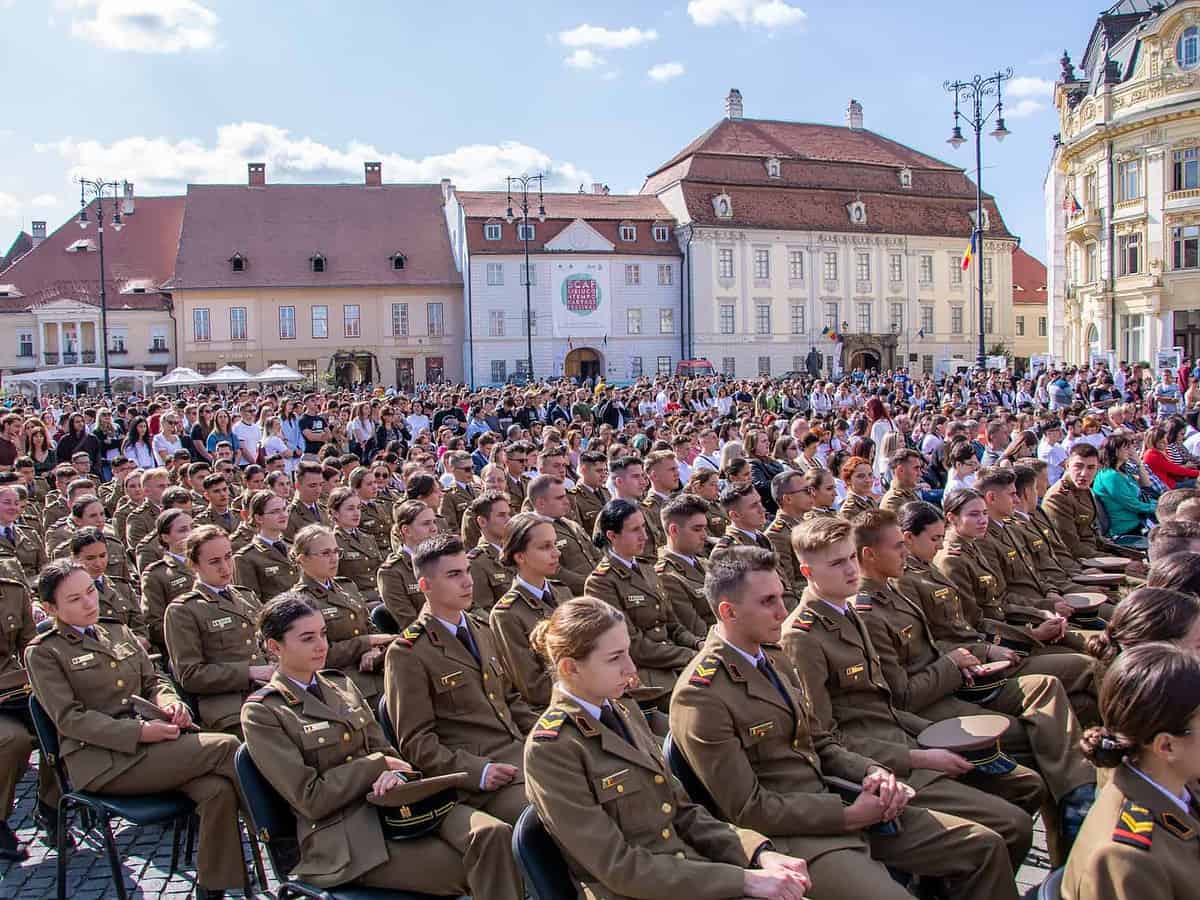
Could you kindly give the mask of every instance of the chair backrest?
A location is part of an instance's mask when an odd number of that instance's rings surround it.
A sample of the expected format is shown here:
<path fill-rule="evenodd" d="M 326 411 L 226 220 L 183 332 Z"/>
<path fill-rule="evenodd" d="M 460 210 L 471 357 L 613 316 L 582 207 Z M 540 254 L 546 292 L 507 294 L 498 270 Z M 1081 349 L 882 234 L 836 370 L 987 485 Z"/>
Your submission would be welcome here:
<path fill-rule="evenodd" d="M 295 814 L 283 798 L 267 780 L 258 769 L 244 742 L 235 753 L 235 774 L 247 813 L 258 839 L 266 848 L 269 861 L 276 878 L 282 882 L 299 859 Z"/>
<path fill-rule="evenodd" d="M 1037 900 L 1061 900 L 1062 895 L 1061 890 L 1065 867 L 1060 867 L 1050 873 L 1038 889 Z"/>
<path fill-rule="evenodd" d="M 398 749 L 397 739 L 393 723 L 388 710 L 386 702 L 386 696 L 381 696 L 377 709 L 377 718 L 386 739 L 392 746 Z"/>
<path fill-rule="evenodd" d="M 703 806 L 712 814 L 720 818 L 715 802 L 712 797 L 675 742 L 672 735 L 668 733 L 664 741 L 664 755 L 670 769 L 683 786 L 686 792 L 693 801 Z"/>
<path fill-rule="evenodd" d="M 37 634 L 42 634 L 47 632 L 54 628 L 55 624 L 54 618 L 46 617 L 36 624 L 35 629 Z"/>
<path fill-rule="evenodd" d="M 520 815 L 513 829 L 512 845 L 514 856 L 525 880 L 537 900 L 575 900 L 577 893 L 568 867 L 559 847 L 551 837 L 533 806 L 528 806 Z"/>
<path fill-rule="evenodd" d="M 396 634 L 400 633 L 400 627 L 393 614 L 381 603 L 372 610 L 370 614 L 370 619 L 373 626 L 380 632 L 386 634 Z"/>
<path fill-rule="evenodd" d="M 60 743 L 57 728 L 48 713 L 34 694 L 30 694 L 28 699 L 30 716 L 43 760 L 49 762 L 56 771 L 64 792 L 68 792 L 72 789 L 60 756 Z"/>

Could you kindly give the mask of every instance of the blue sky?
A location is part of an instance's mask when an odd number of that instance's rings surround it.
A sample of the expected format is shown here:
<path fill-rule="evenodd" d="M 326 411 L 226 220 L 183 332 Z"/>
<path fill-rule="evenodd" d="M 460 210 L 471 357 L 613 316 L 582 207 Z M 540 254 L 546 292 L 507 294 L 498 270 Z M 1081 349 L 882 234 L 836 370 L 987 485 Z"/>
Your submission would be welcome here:
<path fill-rule="evenodd" d="M 49 219 L 52 228 L 79 208 L 76 173 L 135 181 L 139 194 L 179 192 L 188 181 L 243 182 L 246 161 L 266 159 L 269 181 L 359 181 L 364 159 L 383 159 L 385 181 L 452 179 L 462 187 L 498 187 L 507 173 L 548 170 L 559 189 L 599 180 L 618 192 L 638 189 L 645 175 L 718 119 L 729 87 L 742 90 L 746 116 L 841 124 L 850 97 L 863 102 L 867 127 L 959 165 L 974 166 L 971 146 L 954 151 L 945 142 L 953 119 L 942 81 L 1011 65 L 1020 79 L 1007 122 L 1013 135 L 1001 145 L 986 139 L 984 186 L 997 196 L 1010 227 L 1036 256 L 1044 256 L 1042 184 L 1056 122 L 1048 93 L 1064 46 L 1077 62 L 1100 4 L 1078 0 L 997 4 L 827 2 L 823 0 L 671 0 L 659 5 L 629 2 L 421 3 L 369 0 L 293 0 L 287 3 L 222 0 L 0 0 L 5 71 L 0 106 L 0 253 L 30 219 Z"/>

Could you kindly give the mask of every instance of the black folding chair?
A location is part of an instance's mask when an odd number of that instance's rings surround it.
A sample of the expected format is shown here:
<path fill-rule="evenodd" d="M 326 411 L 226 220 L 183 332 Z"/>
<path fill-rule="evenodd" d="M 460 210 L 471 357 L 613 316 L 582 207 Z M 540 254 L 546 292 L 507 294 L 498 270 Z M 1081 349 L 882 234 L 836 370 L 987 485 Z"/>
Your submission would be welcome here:
<path fill-rule="evenodd" d="M 380 603 L 371 611 L 370 616 L 371 624 L 380 632 L 386 634 L 399 634 L 401 630 L 393 614 L 388 610 L 384 604 Z"/>
<path fill-rule="evenodd" d="M 66 872 L 68 860 L 66 842 L 71 816 L 77 808 L 89 813 L 101 830 L 117 898 L 128 900 L 121 863 L 111 828 L 111 818 L 123 819 L 139 826 L 173 823 L 170 874 L 174 874 L 178 863 L 181 829 L 195 813 L 195 803 L 181 792 L 166 792 L 159 794 L 118 796 L 88 791 L 72 790 L 59 754 L 59 736 L 55 725 L 36 697 L 31 695 L 29 699 L 30 714 L 42 753 L 42 761 L 53 765 L 59 777 L 63 792 L 58 805 L 58 827 L 56 836 L 58 900 L 66 900 Z"/>
<path fill-rule="evenodd" d="M 353 886 L 325 890 L 291 878 L 289 874 L 299 859 L 299 843 L 296 837 L 296 821 L 294 812 L 258 769 L 244 743 L 235 753 L 235 768 L 237 780 L 257 839 L 265 846 L 272 871 L 280 884 L 277 900 L 287 900 L 292 897 L 302 897 L 314 900 L 445 900 L 429 895 L 409 891 Z"/>
<path fill-rule="evenodd" d="M 1061 900 L 1061 890 L 1065 867 L 1061 867 L 1050 872 L 1046 879 L 1039 885 L 1032 888 L 1025 895 L 1024 900 Z"/>
<path fill-rule="evenodd" d="M 722 818 L 714 800 L 682 752 L 675 743 L 672 736 L 669 732 L 664 741 L 664 756 L 671 771 L 683 786 L 685 791 L 693 801 L 705 807 L 708 812 L 718 818 Z"/>
<path fill-rule="evenodd" d="M 528 806 L 520 815 L 513 830 L 512 846 L 515 859 L 527 885 L 536 900 L 575 900 L 577 893 L 566 862 L 558 846 L 552 839 L 533 806 Z"/>
<path fill-rule="evenodd" d="M 397 739 L 393 723 L 388 710 L 385 695 L 378 700 L 377 711 L 377 719 L 388 743 L 398 749 Z"/>

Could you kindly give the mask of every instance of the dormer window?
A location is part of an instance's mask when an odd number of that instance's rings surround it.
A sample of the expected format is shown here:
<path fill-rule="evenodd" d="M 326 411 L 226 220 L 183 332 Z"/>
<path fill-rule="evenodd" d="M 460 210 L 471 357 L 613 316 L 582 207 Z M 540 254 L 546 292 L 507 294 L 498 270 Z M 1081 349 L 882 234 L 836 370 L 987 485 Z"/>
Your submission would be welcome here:
<path fill-rule="evenodd" d="M 898 175 L 900 186 L 904 189 L 911 189 L 912 185 L 912 178 L 913 174 L 911 169 L 905 167 L 899 171 Z"/>
<path fill-rule="evenodd" d="M 717 217 L 727 219 L 733 217 L 733 212 L 731 199 L 728 193 L 724 192 L 712 198 L 712 202 L 714 213 Z"/>
<path fill-rule="evenodd" d="M 987 209 L 982 209 L 982 230 L 986 231 L 990 230 L 990 223 L 989 214 Z M 974 210 L 969 212 L 969 216 L 973 227 L 977 227 L 976 214 Z"/>
<path fill-rule="evenodd" d="M 532 224 L 522 223 L 517 225 L 517 234 L 518 240 L 525 241 L 531 241 L 535 240 L 535 226 Z"/>
<path fill-rule="evenodd" d="M 1200 28 L 1193 26 L 1183 29 L 1176 43 L 1176 61 L 1180 68 L 1186 70 L 1196 68 L 1200 63 Z"/>
<path fill-rule="evenodd" d="M 233 272 L 245 272 L 247 265 L 247 261 L 245 257 L 239 253 L 235 253 L 229 260 Z"/>
<path fill-rule="evenodd" d="M 654 224 L 652 231 L 652 237 L 657 242 L 666 242 L 669 238 L 669 226 L 661 224 Z"/>
<path fill-rule="evenodd" d="M 310 268 L 313 273 L 322 273 L 326 272 L 327 260 L 322 254 L 318 253 L 309 258 Z"/>
<path fill-rule="evenodd" d="M 487 222 L 484 226 L 484 239 L 490 241 L 499 241 L 502 237 L 502 225 L 498 222 Z"/>
<path fill-rule="evenodd" d="M 392 269 L 396 271 L 404 270 L 406 267 L 406 258 L 401 252 L 396 252 L 389 258 L 390 260 Z"/>
<path fill-rule="evenodd" d="M 781 178 L 781 163 L 779 159 L 772 157 L 765 160 L 765 167 L 769 178 Z"/>
<path fill-rule="evenodd" d="M 15 284 L 0 284 L 0 297 L 9 298 L 20 297 L 24 295 L 18 290 Z"/>
<path fill-rule="evenodd" d="M 67 252 L 91 252 L 95 250 L 95 245 L 92 240 L 84 238 L 71 243 L 67 248 Z"/>
<path fill-rule="evenodd" d="M 637 238 L 637 230 L 636 225 L 629 223 L 621 223 L 619 230 L 619 235 L 621 240 L 627 242 L 635 242 Z"/>

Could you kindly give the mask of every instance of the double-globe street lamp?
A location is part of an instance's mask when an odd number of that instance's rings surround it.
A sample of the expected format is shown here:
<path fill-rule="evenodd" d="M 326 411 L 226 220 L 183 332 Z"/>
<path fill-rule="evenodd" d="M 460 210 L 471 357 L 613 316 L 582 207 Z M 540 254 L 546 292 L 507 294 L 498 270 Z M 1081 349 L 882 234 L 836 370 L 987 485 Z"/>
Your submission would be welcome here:
<path fill-rule="evenodd" d="M 976 162 L 976 213 L 971 239 L 972 252 L 976 256 L 978 345 L 976 365 L 979 371 L 986 371 L 984 303 L 983 226 L 982 187 L 982 132 L 993 115 L 997 115 L 997 124 L 990 134 L 1000 142 L 1010 134 L 1004 122 L 1001 88 L 1003 82 L 1013 77 L 1012 67 L 985 78 L 977 74 L 969 81 L 944 81 L 944 88 L 954 95 L 954 124 L 951 137 L 946 141 L 956 149 L 966 142 L 959 121 L 964 121 L 973 129 L 975 136 Z M 985 112 L 985 107 L 994 95 L 995 103 Z M 961 109 L 964 104 L 967 109 L 966 113 Z"/>
<path fill-rule="evenodd" d="M 89 196 L 97 200 L 96 222 L 98 231 L 98 246 L 100 273 L 100 303 L 102 355 L 104 390 L 106 396 L 112 396 L 108 350 L 107 312 L 104 255 L 104 235 L 105 231 L 104 210 L 105 192 L 111 190 L 113 209 L 111 225 L 115 232 L 120 232 L 123 226 L 120 213 L 119 191 L 122 184 L 101 179 L 92 180 L 79 178 L 81 207 L 78 219 L 78 223 L 81 229 L 87 229 L 89 225 L 87 210 Z M 76 337 L 82 352 L 82 333 Z"/>
<path fill-rule="evenodd" d="M 513 200 L 513 189 L 515 184 L 520 196 L 520 233 L 524 246 L 524 277 L 526 301 L 527 369 L 528 382 L 532 383 L 534 378 L 532 344 L 531 276 L 529 254 L 529 248 L 531 229 L 529 222 L 530 202 L 530 187 L 536 182 L 538 197 L 537 216 L 538 222 L 544 222 L 546 218 L 543 190 L 543 174 L 531 175 L 510 176 L 506 178 L 508 198 L 505 220 L 510 225 L 519 218 L 514 215 Z"/>

